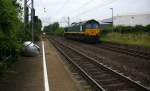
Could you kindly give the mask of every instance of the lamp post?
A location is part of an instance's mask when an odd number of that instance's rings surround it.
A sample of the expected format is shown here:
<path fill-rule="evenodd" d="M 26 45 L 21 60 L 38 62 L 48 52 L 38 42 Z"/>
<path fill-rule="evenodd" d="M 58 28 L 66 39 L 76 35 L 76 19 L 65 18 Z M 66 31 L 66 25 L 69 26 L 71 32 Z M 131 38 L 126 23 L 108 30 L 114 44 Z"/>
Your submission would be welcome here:
<path fill-rule="evenodd" d="M 70 27 L 70 17 L 68 15 L 68 27 Z"/>
<path fill-rule="evenodd" d="M 114 11 L 113 13 L 113 8 L 109 8 L 112 10 L 112 31 L 113 33 L 113 28 L 114 20 L 113 15 Z"/>
<path fill-rule="evenodd" d="M 31 15 L 32 27 L 32 42 L 34 42 L 34 19 L 35 13 L 34 6 L 34 2 L 35 1 L 31 0 Z"/>

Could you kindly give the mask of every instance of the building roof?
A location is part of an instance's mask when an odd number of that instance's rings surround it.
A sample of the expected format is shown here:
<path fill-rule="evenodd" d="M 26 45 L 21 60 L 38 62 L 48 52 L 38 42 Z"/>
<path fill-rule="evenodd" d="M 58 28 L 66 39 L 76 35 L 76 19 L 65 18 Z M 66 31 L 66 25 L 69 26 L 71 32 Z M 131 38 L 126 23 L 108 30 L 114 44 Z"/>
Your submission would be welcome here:
<path fill-rule="evenodd" d="M 104 23 L 112 23 L 112 18 L 106 18 L 108 19 L 104 19 L 100 22 L 103 24 Z"/>

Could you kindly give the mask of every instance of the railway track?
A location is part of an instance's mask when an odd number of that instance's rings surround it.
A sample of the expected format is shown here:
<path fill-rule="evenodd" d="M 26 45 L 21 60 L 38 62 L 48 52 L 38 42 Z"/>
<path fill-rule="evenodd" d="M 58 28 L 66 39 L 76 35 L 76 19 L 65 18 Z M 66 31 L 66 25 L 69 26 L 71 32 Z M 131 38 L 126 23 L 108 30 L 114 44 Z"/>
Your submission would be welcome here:
<path fill-rule="evenodd" d="M 98 45 L 96 46 L 98 47 L 109 50 L 117 52 L 122 53 L 133 56 L 146 59 L 146 60 L 150 60 L 150 53 L 143 52 L 132 49 L 121 47 L 109 44 L 104 44 L 106 43 Z"/>
<path fill-rule="evenodd" d="M 96 60 L 77 50 L 71 47 L 68 47 L 68 46 L 53 39 L 49 39 L 58 50 L 60 52 L 61 52 L 64 57 L 78 69 L 78 71 L 87 81 L 96 91 L 150 91 L 150 89 L 149 89 L 138 83 L 119 73 L 115 71 L 114 71 L 110 68 L 100 63 Z"/>
<path fill-rule="evenodd" d="M 109 43 L 100 43 L 102 44 L 97 44 L 93 46 L 99 48 L 100 48 L 108 50 L 119 53 L 126 54 L 127 55 L 136 57 L 148 60 L 150 60 L 150 49 L 146 50 L 147 49 L 143 49 L 147 51 L 146 52 L 144 51 L 138 50 L 135 48 L 126 48 L 125 46 L 121 46 Z M 88 44 L 92 46 L 94 45 Z"/>

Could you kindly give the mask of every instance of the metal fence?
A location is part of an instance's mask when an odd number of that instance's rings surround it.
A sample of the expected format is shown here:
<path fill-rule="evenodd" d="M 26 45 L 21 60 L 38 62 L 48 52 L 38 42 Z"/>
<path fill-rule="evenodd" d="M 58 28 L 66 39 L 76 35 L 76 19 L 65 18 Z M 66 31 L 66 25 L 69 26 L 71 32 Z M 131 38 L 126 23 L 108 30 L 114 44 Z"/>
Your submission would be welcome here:
<path fill-rule="evenodd" d="M 11 59 L 16 57 L 16 53 L 15 49 L 6 49 L 0 48 L 0 65 L 2 65 L 6 63 Z"/>

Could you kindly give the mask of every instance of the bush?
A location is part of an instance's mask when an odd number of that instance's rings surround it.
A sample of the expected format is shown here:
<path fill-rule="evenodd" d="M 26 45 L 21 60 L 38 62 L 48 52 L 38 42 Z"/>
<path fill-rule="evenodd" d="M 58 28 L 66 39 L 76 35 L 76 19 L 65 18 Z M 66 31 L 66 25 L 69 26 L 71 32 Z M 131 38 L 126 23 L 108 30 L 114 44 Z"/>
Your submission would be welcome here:
<path fill-rule="evenodd" d="M 55 22 L 57 23 L 54 23 L 44 27 L 44 32 L 48 32 L 46 33 L 53 35 L 57 35 L 62 36 L 64 32 L 64 29 L 59 26 L 59 23 Z"/>
<path fill-rule="evenodd" d="M 150 47 L 150 41 L 149 43 L 150 37 L 148 34 L 149 33 L 137 33 L 139 34 L 132 33 L 128 33 L 124 34 L 116 32 L 111 32 L 109 33 L 108 33 L 100 39 L 103 41 L 112 42 L 122 44 L 134 45 L 138 45 L 143 46 Z"/>
<path fill-rule="evenodd" d="M 140 25 L 136 25 L 134 28 L 134 32 L 146 32 L 146 27 Z"/>
<path fill-rule="evenodd" d="M 22 25 L 21 21 L 19 17 L 20 12 L 17 11 L 19 11 L 19 7 L 17 3 L 16 4 L 17 0 L 0 0 L 0 50 L 1 48 L 0 55 L 1 53 L 0 58 L 0 74 L 3 70 L 3 68 L 7 68 L 9 65 L 10 64 L 15 60 L 17 60 L 17 56 L 18 57 L 20 52 L 21 44 L 18 40 L 19 37 L 21 37 L 19 33 L 21 33 L 22 29 L 21 31 L 21 25 Z M 11 54 L 11 59 L 10 57 L 7 61 L 3 61 L 5 60 L 10 56 Z"/>
<path fill-rule="evenodd" d="M 137 33 L 140 32 L 138 33 L 142 32 L 146 32 L 150 33 L 150 25 L 144 26 L 140 25 L 132 26 L 123 26 L 119 25 L 121 26 L 117 26 L 113 28 L 114 32 L 125 33 Z M 103 31 L 106 32 L 111 32 L 112 30 L 112 28 L 108 27 L 110 28 L 103 28 Z"/>
<path fill-rule="evenodd" d="M 150 24 L 146 26 L 146 30 L 145 31 L 150 33 Z"/>

